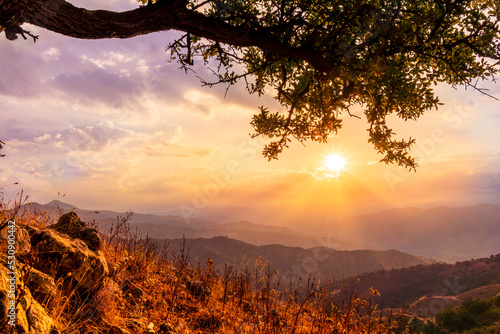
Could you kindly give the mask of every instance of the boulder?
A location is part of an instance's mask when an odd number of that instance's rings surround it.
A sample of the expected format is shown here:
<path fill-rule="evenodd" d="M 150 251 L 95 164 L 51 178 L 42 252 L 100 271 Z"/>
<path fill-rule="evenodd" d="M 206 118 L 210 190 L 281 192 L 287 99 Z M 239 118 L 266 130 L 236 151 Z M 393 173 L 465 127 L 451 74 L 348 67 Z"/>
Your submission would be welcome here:
<path fill-rule="evenodd" d="M 17 225 L 13 226 L 9 225 L 3 228 L 0 232 L 0 242 L 7 245 L 9 241 L 9 235 L 13 232 L 16 251 L 16 256 L 23 256 L 27 254 L 31 251 L 31 245 L 30 238 L 28 233 L 23 226 Z"/>
<path fill-rule="evenodd" d="M 53 278 L 47 274 L 40 271 L 34 268 L 30 268 L 26 284 L 33 296 L 37 301 L 41 303 L 50 298 L 55 296 L 57 292 L 57 287 Z"/>
<path fill-rule="evenodd" d="M 52 334 L 59 333 L 52 318 L 50 318 L 45 310 L 32 296 L 30 292 L 27 288 L 23 288 L 23 292 L 21 294 L 18 286 L 16 298 L 11 298 L 12 289 L 10 281 L 11 277 L 7 268 L 0 264 L 0 328 L 4 328 L 8 333 L 13 324 L 16 333 L 37 334 Z M 11 312 L 11 301 L 17 301 L 17 308 Z M 9 324 L 12 319 L 13 323 Z M 12 314 L 12 316 L 7 316 Z"/>
<path fill-rule="evenodd" d="M 107 276 L 109 272 L 107 264 L 103 254 L 99 251 L 94 251 L 90 250 L 86 243 L 79 239 L 72 240 L 53 229 L 48 229 L 42 230 L 31 227 L 29 230 L 32 244 L 39 259 L 33 266 L 37 269 L 56 278 L 64 278 L 72 281 L 80 292 L 85 293 L 100 287 Z"/>
<path fill-rule="evenodd" d="M 59 218 L 58 222 L 50 227 L 73 238 L 81 239 L 87 245 L 89 249 L 95 251 L 102 250 L 103 242 L 96 229 L 86 227 L 85 222 L 81 221 L 77 214 L 73 212 L 70 212 L 63 215 Z"/>

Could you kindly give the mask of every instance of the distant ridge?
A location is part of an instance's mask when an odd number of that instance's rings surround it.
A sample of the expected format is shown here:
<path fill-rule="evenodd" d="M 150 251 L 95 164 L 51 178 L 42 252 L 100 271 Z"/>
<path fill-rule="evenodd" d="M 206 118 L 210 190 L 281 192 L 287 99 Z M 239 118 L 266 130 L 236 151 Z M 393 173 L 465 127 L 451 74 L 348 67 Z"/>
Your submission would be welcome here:
<path fill-rule="evenodd" d="M 324 246 L 340 250 L 368 249 L 377 250 L 396 249 L 403 252 L 450 263 L 489 256 L 500 252 L 500 205 L 492 204 L 479 204 L 474 206 L 464 207 L 436 207 L 428 209 L 414 208 L 389 209 L 375 214 L 359 216 L 348 220 L 331 224 L 308 222 L 306 231 L 297 224 L 294 228 L 239 221 L 224 223 L 192 218 L 187 222 L 183 217 L 174 215 L 134 214 L 131 223 L 143 233 L 160 238 L 176 239 L 184 236 L 191 239 L 225 236 L 259 246 L 277 244 L 307 248 Z M 95 221 L 100 223 L 101 228 L 105 230 L 116 221 L 116 216 L 125 216 L 125 213 L 105 210 L 86 210 L 75 207 L 75 211 L 85 221 Z M 50 213 L 55 219 L 60 211 L 66 212 L 74 209 L 71 204 L 55 200 L 44 205 L 36 203 L 31 203 L 31 209 L 37 208 Z"/>
<path fill-rule="evenodd" d="M 379 251 L 366 250 L 340 251 L 325 247 L 315 247 L 306 249 L 299 247 L 292 247 L 274 244 L 261 246 L 257 246 L 225 237 L 216 237 L 212 238 L 183 239 L 168 240 L 171 250 L 179 251 L 185 241 L 193 265 L 199 264 L 205 264 L 208 258 L 212 259 L 220 269 L 225 265 L 233 265 L 240 268 L 248 267 L 253 268 L 257 260 L 263 263 L 272 271 L 278 270 L 284 278 L 301 279 L 306 282 L 309 277 L 325 282 L 334 279 L 340 279 L 365 272 L 383 269 L 387 270 L 434 263 L 432 260 L 428 260 L 395 250 Z"/>
<path fill-rule="evenodd" d="M 58 200 L 53 200 L 49 202 L 43 205 L 46 206 L 58 208 L 59 208 L 65 211 L 70 211 L 74 208 L 75 208 L 74 206 L 68 203 L 63 202 Z M 35 204 L 39 204 L 37 203 L 32 203 Z"/>
<path fill-rule="evenodd" d="M 291 246 L 298 246 L 308 248 L 322 245 L 323 243 L 321 239 L 312 235 L 301 233 L 287 227 L 260 224 L 244 221 L 239 221 L 228 223 L 220 223 L 191 218 L 187 221 L 182 216 L 168 215 L 161 215 L 134 213 L 130 222 L 133 228 L 137 228 L 143 235 L 149 235 L 158 238 L 167 238 L 172 239 L 185 237 L 190 238 L 209 238 L 217 236 L 225 236 L 256 245 L 263 245 L 276 243 Z M 127 213 L 104 210 L 92 210 L 82 209 L 61 201 L 55 200 L 45 204 L 41 204 L 34 202 L 23 205 L 22 210 L 32 210 L 47 211 L 54 220 L 61 214 L 74 210 L 82 220 L 87 222 L 96 221 L 102 231 L 106 231 L 111 225 L 115 223 L 118 216 L 124 217 Z M 336 240 L 330 241 L 341 248 L 353 247 L 353 245 Z"/>

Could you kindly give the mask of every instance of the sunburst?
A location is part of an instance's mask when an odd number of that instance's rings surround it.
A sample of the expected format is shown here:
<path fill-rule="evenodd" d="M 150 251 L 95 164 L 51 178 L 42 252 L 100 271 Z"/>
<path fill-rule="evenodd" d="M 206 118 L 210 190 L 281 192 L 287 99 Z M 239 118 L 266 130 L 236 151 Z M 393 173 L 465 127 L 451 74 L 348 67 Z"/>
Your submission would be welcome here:
<path fill-rule="evenodd" d="M 335 153 L 334 153 L 327 156 L 324 163 L 327 170 L 337 173 L 338 173 L 344 170 L 346 163 L 346 161 L 344 157 L 339 154 Z"/>

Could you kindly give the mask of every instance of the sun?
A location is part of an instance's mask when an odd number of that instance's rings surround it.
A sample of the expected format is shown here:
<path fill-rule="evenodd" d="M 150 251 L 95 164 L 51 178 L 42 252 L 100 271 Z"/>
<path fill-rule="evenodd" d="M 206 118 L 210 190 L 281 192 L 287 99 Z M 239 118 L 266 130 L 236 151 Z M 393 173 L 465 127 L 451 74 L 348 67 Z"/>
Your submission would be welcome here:
<path fill-rule="evenodd" d="M 338 172 L 344 170 L 346 163 L 346 161 L 344 157 L 336 153 L 334 153 L 327 156 L 324 163 L 325 163 L 326 170 L 327 169 L 331 171 Z"/>

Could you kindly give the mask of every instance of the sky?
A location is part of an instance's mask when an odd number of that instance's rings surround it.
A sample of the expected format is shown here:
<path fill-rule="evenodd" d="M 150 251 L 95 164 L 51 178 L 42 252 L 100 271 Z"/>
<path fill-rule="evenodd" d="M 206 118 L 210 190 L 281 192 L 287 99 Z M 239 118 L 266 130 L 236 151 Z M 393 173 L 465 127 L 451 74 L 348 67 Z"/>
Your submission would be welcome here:
<path fill-rule="evenodd" d="M 202 87 L 198 77 L 210 78 L 210 72 L 200 63 L 187 74 L 175 63 L 170 63 L 166 47 L 179 33 L 163 32 L 121 40 L 77 40 L 31 26 L 25 28 L 40 37 L 36 43 L 21 38 L 12 43 L 0 35 L 0 139 L 6 143 L 0 163 L 0 189 L 7 201 L 13 201 L 21 190 L 32 201 L 43 203 L 58 199 L 81 208 L 125 211 L 180 214 L 186 218 L 209 217 L 216 219 L 246 219 L 265 224 L 281 224 L 316 221 L 329 222 L 344 217 L 398 207 L 466 206 L 481 203 L 500 203 L 500 102 L 472 90 L 456 89 L 443 85 L 435 87 L 443 106 L 438 110 L 429 111 L 416 122 L 405 122 L 391 117 L 389 124 L 400 138 L 416 137 L 417 143 L 413 151 L 419 165 L 416 172 L 378 162 L 381 158 L 367 141 L 366 121 L 351 117 L 345 118 L 342 130 L 325 144 L 293 142 L 277 161 L 268 161 L 261 154 L 264 142 L 261 138 L 251 139 L 251 118 L 261 104 L 279 110 L 269 90 L 263 97 L 248 94 L 242 85 L 232 86 L 225 96 L 226 87 Z M 137 1 L 115 0 L 105 4 L 92 0 L 72 0 L 75 5 L 91 9 L 123 10 L 138 7 Z M 341 154 L 347 161 L 345 168 L 334 177 L 325 168 L 325 158 L 332 153 Z M 479 83 L 500 99 L 500 84 Z M 352 113 L 362 115 L 362 108 L 357 108 Z"/>

